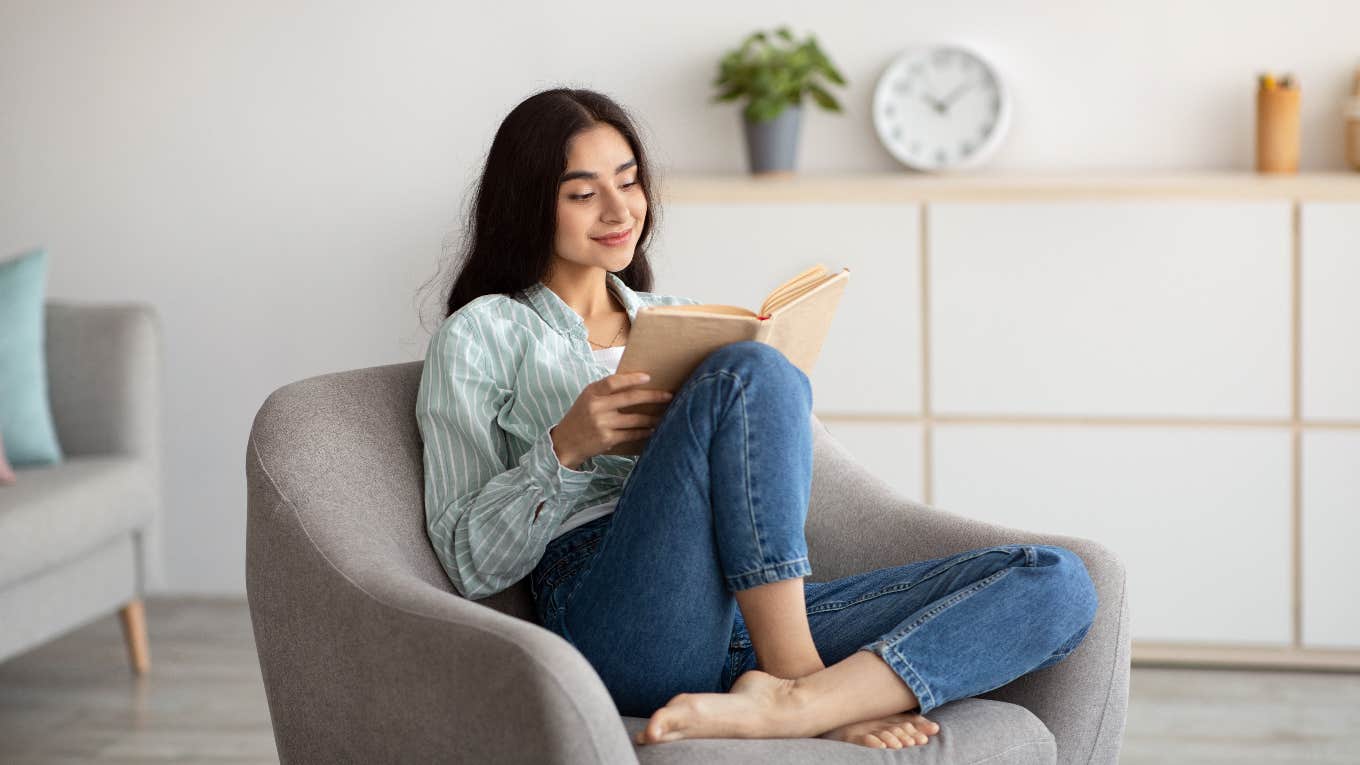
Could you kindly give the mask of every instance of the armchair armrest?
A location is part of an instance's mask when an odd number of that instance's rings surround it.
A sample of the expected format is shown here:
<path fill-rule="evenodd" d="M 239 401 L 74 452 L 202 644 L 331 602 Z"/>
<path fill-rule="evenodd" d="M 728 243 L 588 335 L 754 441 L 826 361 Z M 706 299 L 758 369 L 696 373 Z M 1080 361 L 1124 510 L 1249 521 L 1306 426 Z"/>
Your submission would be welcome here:
<path fill-rule="evenodd" d="M 1117 762 L 1127 708 L 1130 650 L 1125 566 L 1111 550 L 1096 542 L 1075 537 L 1030 532 L 971 519 L 908 500 L 860 464 L 815 416 L 813 422 L 815 451 L 811 506 L 821 510 L 809 513 L 806 531 L 815 580 L 829 580 L 850 574 L 1001 544 L 1049 544 L 1065 547 L 1081 556 L 1094 582 L 1100 602 L 1095 621 L 1081 645 L 1059 664 L 1024 676 L 981 697 L 1020 704 L 1039 717 L 1056 737 L 1060 762 Z"/>
<path fill-rule="evenodd" d="M 276 486 L 252 438 L 247 456 L 248 510 L 246 581 L 253 626 L 279 753 L 283 762 L 439 762 L 636 763 L 636 756 L 617 710 L 595 671 L 569 643 L 547 630 L 432 586 L 393 560 L 368 559 L 353 549 L 336 548 L 334 537 L 308 530 L 316 515 L 303 516 Z M 342 570 L 331 557 L 347 556 Z"/>

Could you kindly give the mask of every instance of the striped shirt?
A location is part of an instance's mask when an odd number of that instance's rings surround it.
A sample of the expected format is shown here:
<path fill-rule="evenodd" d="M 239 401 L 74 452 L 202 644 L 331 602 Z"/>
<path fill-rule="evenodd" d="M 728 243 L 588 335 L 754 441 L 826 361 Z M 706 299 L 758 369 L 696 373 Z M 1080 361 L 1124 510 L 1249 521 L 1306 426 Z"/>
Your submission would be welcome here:
<path fill-rule="evenodd" d="M 445 320 L 430 338 L 416 402 L 416 419 L 424 445 L 426 531 L 443 568 L 458 591 L 470 599 L 484 598 L 506 589 L 530 573 L 564 522 L 580 511 L 592 509 L 618 498 L 637 456 L 594 455 L 574 470 L 559 463 L 548 431 L 560 421 L 587 384 L 613 373 L 611 367 L 591 352 L 584 320 L 541 281 L 512 295 L 489 294 L 469 302 Z M 606 273 L 606 283 L 633 321 L 641 306 L 698 304 L 698 300 L 631 290 L 616 274 Z"/>

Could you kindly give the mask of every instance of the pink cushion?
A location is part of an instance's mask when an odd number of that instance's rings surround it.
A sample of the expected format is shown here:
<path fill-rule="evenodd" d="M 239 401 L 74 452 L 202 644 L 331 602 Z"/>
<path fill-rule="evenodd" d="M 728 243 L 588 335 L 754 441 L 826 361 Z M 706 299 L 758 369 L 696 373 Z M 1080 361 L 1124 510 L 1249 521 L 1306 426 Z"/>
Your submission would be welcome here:
<path fill-rule="evenodd" d="M 13 485 L 16 481 L 16 476 L 5 456 L 3 437 L 0 435 L 0 486 L 9 485 Z"/>

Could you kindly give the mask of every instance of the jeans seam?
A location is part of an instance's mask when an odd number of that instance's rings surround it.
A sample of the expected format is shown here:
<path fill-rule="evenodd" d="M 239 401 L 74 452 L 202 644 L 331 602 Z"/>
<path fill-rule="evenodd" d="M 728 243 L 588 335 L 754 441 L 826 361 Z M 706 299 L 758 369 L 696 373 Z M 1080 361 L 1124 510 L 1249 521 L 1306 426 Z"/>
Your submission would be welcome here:
<path fill-rule="evenodd" d="M 903 671 L 916 682 L 909 682 L 906 677 L 901 678 L 917 697 L 920 714 L 924 714 L 937 706 L 933 690 L 920 674 L 894 645 L 883 645 L 881 658 L 885 659 L 895 671 L 901 673 L 894 664 L 900 664 Z M 889 661 L 888 652 L 895 661 Z M 924 699 L 921 695 L 922 690 L 925 694 Z"/>
<path fill-rule="evenodd" d="M 905 677 L 901 678 L 911 687 L 918 700 L 922 714 L 935 707 L 935 697 L 930 687 L 902 654 L 897 644 L 920 626 L 949 608 L 965 600 L 992 583 L 999 580 L 1014 569 L 1009 567 L 997 572 L 940 602 L 906 628 L 877 640 L 865 647 L 879 654 L 897 672 L 898 668 L 888 658 L 889 653 L 905 669 L 927 694 L 927 698 L 922 698 L 919 690 Z M 880 650 L 874 651 L 874 646 Z"/>
<path fill-rule="evenodd" d="M 744 391 L 744 387 L 739 376 L 734 375 L 737 380 L 737 385 L 741 407 L 741 418 L 743 429 L 743 457 L 744 489 L 747 502 L 748 514 L 751 525 L 757 558 L 763 561 L 765 557 L 761 540 L 761 531 L 757 520 L 751 495 L 749 443 L 748 419 Z"/>
<path fill-rule="evenodd" d="M 704 375 L 696 380 L 696 384 L 715 377 L 728 377 L 735 381 L 735 386 L 738 392 L 741 409 L 741 420 L 743 428 L 743 486 L 746 496 L 748 513 L 758 558 L 762 560 L 765 558 L 760 538 L 760 530 L 755 515 L 750 489 L 751 483 L 750 474 L 749 433 L 747 429 L 748 421 L 744 387 L 741 377 L 726 370 L 715 370 Z"/>
<path fill-rule="evenodd" d="M 807 610 L 808 615 L 833 612 L 864 603 L 883 596 L 899 593 L 911 589 L 922 582 L 916 582 L 900 583 L 888 586 L 875 592 L 864 595 L 852 600 L 834 601 L 820 604 Z"/>
<path fill-rule="evenodd" d="M 837 601 L 821 604 L 807 611 L 809 615 L 840 610 L 852 606 L 857 605 L 882 596 L 898 593 L 912 588 L 924 583 L 950 570 L 957 565 L 974 559 L 988 553 L 1002 550 L 1004 547 L 991 547 L 974 551 L 975 554 L 952 561 L 947 566 L 943 566 L 931 571 L 926 575 L 914 581 L 890 585 L 880 590 L 849 601 Z M 1030 557 L 1029 546 L 1025 546 L 1028 561 L 1033 565 L 1033 561 Z"/>
<path fill-rule="evenodd" d="M 1010 573 L 1014 569 L 1008 567 L 994 573 L 963 590 L 958 592 L 937 604 L 910 625 L 882 639 L 881 642 L 892 643 L 898 642 L 906 637 L 916 629 L 944 611 L 969 598 L 974 594 Z"/>

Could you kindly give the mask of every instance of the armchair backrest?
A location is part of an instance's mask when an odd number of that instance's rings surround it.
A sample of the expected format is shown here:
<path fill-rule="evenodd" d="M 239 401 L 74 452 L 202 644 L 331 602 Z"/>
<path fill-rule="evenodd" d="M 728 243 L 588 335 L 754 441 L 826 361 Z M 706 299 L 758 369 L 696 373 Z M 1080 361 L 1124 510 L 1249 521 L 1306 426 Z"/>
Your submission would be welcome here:
<path fill-rule="evenodd" d="M 423 446 L 413 412 L 423 363 L 418 361 L 327 374 L 286 385 L 270 395 L 256 415 L 248 448 L 259 450 L 260 461 L 277 491 L 291 503 L 309 539 L 342 574 L 361 586 L 397 574 L 407 574 L 449 593 L 455 592 L 429 544 L 424 522 Z M 536 617 L 526 581 L 478 603 L 534 622 Z M 817 462 L 845 455 L 831 443 L 830 434 L 814 419 Z"/>

